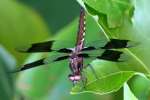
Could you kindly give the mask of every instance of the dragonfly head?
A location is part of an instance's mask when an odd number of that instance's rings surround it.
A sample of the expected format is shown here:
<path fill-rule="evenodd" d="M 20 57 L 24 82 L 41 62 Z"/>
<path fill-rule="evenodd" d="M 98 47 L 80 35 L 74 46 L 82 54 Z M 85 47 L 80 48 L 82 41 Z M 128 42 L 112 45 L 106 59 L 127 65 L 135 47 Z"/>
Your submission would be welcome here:
<path fill-rule="evenodd" d="M 70 79 L 73 83 L 74 84 L 75 84 L 81 80 L 81 75 L 73 75 L 71 74 L 67 77 L 69 77 L 69 81 Z"/>

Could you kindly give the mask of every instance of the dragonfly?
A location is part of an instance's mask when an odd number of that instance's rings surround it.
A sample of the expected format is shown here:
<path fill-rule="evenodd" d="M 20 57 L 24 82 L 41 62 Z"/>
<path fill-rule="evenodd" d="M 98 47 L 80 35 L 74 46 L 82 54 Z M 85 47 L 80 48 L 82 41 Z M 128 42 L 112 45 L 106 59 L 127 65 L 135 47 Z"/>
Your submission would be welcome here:
<path fill-rule="evenodd" d="M 94 45 L 86 46 L 85 45 L 84 41 L 85 41 L 86 23 L 86 13 L 84 9 L 85 8 L 81 8 L 80 13 L 78 30 L 77 35 L 75 46 L 74 48 L 65 48 L 63 47 L 59 49 L 52 49 L 53 46 L 56 41 L 54 40 L 47 41 L 38 43 L 34 43 L 32 44 L 27 48 L 20 50 L 20 52 L 28 53 L 47 52 L 56 52 L 61 54 L 61 56 L 57 57 L 56 56 L 54 60 L 52 57 L 47 58 L 43 58 L 33 62 L 25 64 L 21 67 L 15 70 L 14 72 L 19 72 L 32 68 L 37 67 L 42 65 L 51 63 L 66 60 L 66 58 L 69 62 L 69 67 L 71 71 L 71 74 L 68 75 L 68 79 L 74 84 L 75 84 L 84 79 L 82 73 L 84 67 L 85 69 L 84 62 L 83 64 L 84 59 L 92 58 L 100 60 L 104 60 L 108 61 L 119 62 L 120 55 L 124 53 L 121 51 L 116 50 L 116 49 L 127 48 L 129 47 L 128 42 L 129 44 L 130 40 L 112 39 L 111 39 L 103 45 L 105 46 L 99 47 L 95 47 Z M 96 50 L 100 51 L 103 51 L 99 54 L 94 56 L 89 53 Z"/>

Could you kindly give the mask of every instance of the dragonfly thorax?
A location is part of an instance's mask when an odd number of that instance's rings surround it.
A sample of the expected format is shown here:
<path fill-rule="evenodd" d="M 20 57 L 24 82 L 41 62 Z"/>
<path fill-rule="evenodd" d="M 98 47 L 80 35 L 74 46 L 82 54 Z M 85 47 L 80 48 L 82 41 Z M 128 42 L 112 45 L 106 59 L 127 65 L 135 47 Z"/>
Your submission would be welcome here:
<path fill-rule="evenodd" d="M 81 52 L 77 51 L 75 50 L 77 49 L 73 49 L 73 51 L 70 55 L 69 61 L 70 65 L 69 63 L 70 67 L 72 74 L 71 74 L 67 77 L 69 77 L 69 81 L 70 80 L 74 83 L 76 83 L 81 80 L 81 73 L 83 61 L 83 58 L 78 56 L 78 54 Z"/>

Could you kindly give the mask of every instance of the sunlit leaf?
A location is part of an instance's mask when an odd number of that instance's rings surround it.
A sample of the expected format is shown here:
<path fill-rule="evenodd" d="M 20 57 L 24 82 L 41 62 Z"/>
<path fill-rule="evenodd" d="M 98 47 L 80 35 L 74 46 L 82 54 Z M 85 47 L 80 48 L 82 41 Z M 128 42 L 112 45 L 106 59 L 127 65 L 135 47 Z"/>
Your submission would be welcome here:
<path fill-rule="evenodd" d="M 141 75 L 137 75 L 134 77 L 128 82 L 131 90 L 132 92 L 132 94 L 133 92 L 135 96 L 140 100 L 148 100 L 150 97 L 150 87 L 149 89 L 150 85 L 150 80 L 148 80 L 145 76 Z"/>
<path fill-rule="evenodd" d="M 144 1 L 145 0 L 138 0 L 140 1 L 132 2 L 132 4 L 135 8 L 134 14 L 132 19 L 132 23 L 126 18 L 124 16 L 123 22 L 121 26 L 117 28 L 109 28 L 107 25 L 107 16 L 102 13 L 100 13 L 100 9 L 96 9 L 96 7 L 90 3 L 85 5 L 86 8 L 90 15 L 95 19 L 96 23 L 101 27 L 98 28 L 102 29 L 104 35 L 101 37 L 104 37 L 108 39 L 112 38 L 127 39 L 132 41 L 136 41 L 139 44 L 130 48 L 124 49 L 123 51 L 127 58 L 126 59 L 123 63 L 113 63 L 101 61 L 100 60 L 99 64 L 94 64 L 93 67 L 96 71 L 98 78 L 97 80 L 94 76 L 91 76 L 92 74 L 89 75 L 90 71 L 87 71 L 88 76 L 87 79 L 88 80 L 87 85 L 91 82 L 95 85 L 91 85 L 91 88 L 83 88 L 80 84 L 73 88 L 73 93 L 82 92 L 94 92 L 98 94 L 103 94 L 116 91 L 121 87 L 122 87 L 125 82 L 132 77 L 135 73 L 136 72 L 144 73 L 145 75 L 149 76 L 149 66 L 150 64 L 148 58 L 149 60 L 150 55 L 149 50 L 149 46 L 148 46 L 150 42 L 148 38 L 150 30 L 147 26 L 149 26 L 149 18 L 150 18 L 148 14 L 149 10 L 149 6 L 147 5 L 149 2 L 148 0 Z M 109 79 L 105 76 L 113 75 L 117 73 L 121 73 L 114 77 Z M 126 73 L 121 74 L 122 70 L 123 72 L 125 71 Z M 101 77 L 102 78 L 106 79 L 101 81 Z M 100 1 L 97 0 L 96 2 L 99 3 Z M 82 1 L 79 2 L 83 5 Z M 116 14 L 117 13 L 112 14 L 115 16 Z M 130 73 L 131 71 L 131 74 L 127 74 L 128 72 Z M 121 78 L 117 78 L 121 76 L 123 77 Z M 118 82 L 122 82 L 119 85 Z M 94 2 L 96 1 L 90 1 L 90 2 Z M 112 88 L 112 87 L 116 87 L 117 88 Z"/>
<path fill-rule="evenodd" d="M 124 87 L 124 100 L 138 100 L 134 95 L 127 84 L 125 84 Z"/>
<path fill-rule="evenodd" d="M 85 69 L 83 74 L 87 77 L 87 82 L 85 86 L 85 88 L 81 85 L 82 83 L 79 84 L 74 87 L 73 86 L 72 92 L 73 94 L 76 93 L 89 92 L 99 94 L 105 94 L 118 91 L 123 85 L 126 82 L 134 75 L 134 72 L 130 71 L 122 71 L 117 67 L 115 62 L 103 61 L 101 61 L 101 62 L 97 60 L 98 61 L 94 61 L 93 60 L 92 65 L 95 71 L 95 73 L 92 71 L 90 67 L 88 67 Z"/>
<path fill-rule="evenodd" d="M 131 12 L 132 12 L 134 7 L 133 6 L 130 1 L 131 0 L 83 0 L 85 4 L 89 6 L 94 9 L 99 13 L 105 14 L 107 17 L 107 19 L 108 27 L 113 28 L 120 26 L 122 25 L 120 24 L 122 24 L 125 17 L 129 18 L 129 20 L 132 20 L 130 19 L 132 16 L 132 15 L 130 16 Z"/>

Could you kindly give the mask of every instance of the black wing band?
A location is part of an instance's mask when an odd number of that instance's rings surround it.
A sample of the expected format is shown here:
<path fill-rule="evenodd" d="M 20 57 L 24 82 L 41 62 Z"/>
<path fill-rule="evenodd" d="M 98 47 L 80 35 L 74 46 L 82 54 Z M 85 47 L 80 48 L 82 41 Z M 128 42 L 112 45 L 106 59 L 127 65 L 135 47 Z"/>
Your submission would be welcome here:
<path fill-rule="evenodd" d="M 97 56 L 96 58 L 98 59 L 102 59 L 112 61 L 117 61 L 115 62 L 119 61 L 120 56 L 123 52 L 111 50 L 105 50 L 102 54 L 101 56 Z"/>
<path fill-rule="evenodd" d="M 110 41 L 108 42 L 102 47 L 97 48 L 93 46 L 86 47 L 81 50 L 84 51 L 89 51 L 96 50 L 101 48 L 102 49 L 115 49 L 128 48 L 129 47 L 128 44 L 129 40 L 125 40 L 115 39 L 110 39 Z"/>
<path fill-rule="evenodd" d="M 54 60 L 55 61 L 59 61 L 64 60 L 69 58 L 69 56 L 61 56 L 63 57 L 59 57 Z"/>
<path fill-rule="evenodd" d="M 53 50 L 52 48 L 54 42 L 55 42 L 53 39 L 52 41 L 48 41 L 44 42 L 31 44 L 31 46 L 24 48 L 18 48 L 16 49 L 20 52 L 29 53 L 44 52 L 49 52 L 56 51 L 60 53 L 70 53 L 73 51 L 71 49 L 65 48 L 60 49 L 56 50 Z"/>
<path fill-rule="evenodd" d="M 23 48 L 17 49 L 18 51 L 23 52 L 31 53 L 36 52 L 50 52 L 53 50 L 51 48 L 54 42 L 55 41 L 48 41 L 44 42 L 31 44 L 31 46 L 27 48 Z"/>
<path fill-rule="evenodd" d="M 13 72 L 13 73 L 22 71 L 32 68 L 37 67 L 41 65 L 45 64 L 44 61 L 46 59 L 42 58 L 44 59 L 36 60 L 38 61 L 33 62 L 23 65 L 24 66 L 14 71 Z"/>
<path fill-rule="evenodd" d="M 106 50 L 99 56 L 94 57 L 94 58 L 106 60 L 111 61 L 118 62 L 120 57 L 123 52 L 111 50 Z M 77 56 L 79 57 L 88 58 L 92 58 L 93 56 L 87 53 L 82 53 Z"/>
<path fill-rule="evenodd" d="M 126 48 L 128 47 L 128 44 L 129 40 L 124 40 L 116 39 L 112 39 L 107 43 L 106 44 L 104 47 L 100 47 L 103 49 L 113 49 Z"/>
<path fill-rule="evenodd" d="M 41 65 L 48 64 L 49 62 L 45 62 L 45 58 L 23 65 L 24 66 L 12 72 L 15 73 L 16 72 L 24 71 L 23 71 L 31 68 L 37 67 Z M 64 60 L 69 58 L 69 56 L 62 56 L 57 58 L 56 59 L 52 60 L 52 62 L 61 61 L 61 60 Z M 51 61 L 50 62 L 51 62 Z"/>
<path fill-rule="evenodd" d="M 83 51 L 87 51 L 96 50 L 96 48 L 92 46 L 88 46 L 90 47 L 86 47 L 81 50 Z"/>
<path fill-rule="evenodd" d="M 71 53 L 72 51 L 72 50 L 67 48 L 64 48 L 57 50 L 57 52 L 64 53 Z"/>
<path fill-rule="evenodd" d="M 89 54 L 85 53 L 80 53 L 82 54 L 78 54 L 78 57 L 89 58 L 90 58 Z"/>

